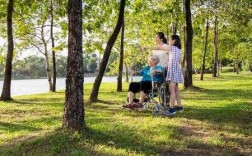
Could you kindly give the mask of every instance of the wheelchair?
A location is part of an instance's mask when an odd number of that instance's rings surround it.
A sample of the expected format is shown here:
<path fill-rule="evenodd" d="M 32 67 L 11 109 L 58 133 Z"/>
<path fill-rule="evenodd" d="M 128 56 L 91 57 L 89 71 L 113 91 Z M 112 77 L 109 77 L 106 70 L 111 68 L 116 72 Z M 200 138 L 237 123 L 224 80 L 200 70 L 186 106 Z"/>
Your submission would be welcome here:
<path fill-rule="evenodd" d="M 151 91 L 147 94 L 147 98 L 145 103 L 144 101 L 144 109 L 148 109 L 150 106 L 150 104 L 153 104 L 152 109 L 152 115 L 155 116 L 164 115 L 166 110 L 170 107 L 167 106 L 169 105 L 170 97 L 169 89 L 169 85 L 167 81 L 165 81 L 161 83 L 152 81 L 152 87 Z"/>
<path fill-rule="evenodd" d="M 148 110 L 149 109 L 151 104 L 153 104 L 152 107 L 152 115 L 155 116 L 164 115 L 166 110 L 170 107 L 168 107 L 170 99 L 169 87 L 169 83 L 166 81 L 165 80 L 165 75 L 167 74 L 163 74 L 164 78 L 164 80 L 162 83 L 153 81 L 153 78 L 152 81 L 152 88 L 146 95 L 146 97 L 143 104 L 143 108 L 140 109 Z M 134 99 L 134 102 L 138 102 L 138 100 L 136 99 Z M 138 107 L 137 109 L 139 109 Z"/>

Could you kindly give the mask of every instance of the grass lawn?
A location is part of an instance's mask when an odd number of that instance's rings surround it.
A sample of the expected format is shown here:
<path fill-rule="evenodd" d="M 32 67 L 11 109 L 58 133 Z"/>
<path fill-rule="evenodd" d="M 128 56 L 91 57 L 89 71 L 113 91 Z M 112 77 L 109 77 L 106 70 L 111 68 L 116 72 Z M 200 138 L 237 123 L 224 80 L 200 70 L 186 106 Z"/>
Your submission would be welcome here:
<path fill-rule="evenodd" d="M 206 75 L 204 81 L 199 81 L 199 75 L 194 75 L 194 80 L 193 82 L 196 87 L 188 90 L 182 90 L 182 102 L 184 106 L 184 112 L 177 113 L 175 117 L 152 117 L 151 110 L 145 111 L 128 111 L 121 108 L 122 104 L 124 104 L 127 93 L 128 84 L 124 82 L 123 93 L 116 93 L 116 83 L 106 83 L 102 84 L 99 96 L 100 102 L 92 104 L 86 102 L 89 96 L 92 85 L 88 84 L 84 86 L 85 114 L 86 130 L 80 133 L 71 134 L 62 132 L 61 128 L 64 105 L 64 92 L 50 93 L 34 95 L 14 97 L 14 100 L 10 102 L 4 102 L 0 101 L 0 155 L 39 155 L 43 156 L 52 155 L 74 156 L 83 155 L 119 156 L 128 155 L 165 155 L 169 156 L 182 155 L 252 155 L 252 73 L 242 73 L 238 75 L 233 73 L 226 73 L 217 78 L 212 78 L 211 75 Z"/>

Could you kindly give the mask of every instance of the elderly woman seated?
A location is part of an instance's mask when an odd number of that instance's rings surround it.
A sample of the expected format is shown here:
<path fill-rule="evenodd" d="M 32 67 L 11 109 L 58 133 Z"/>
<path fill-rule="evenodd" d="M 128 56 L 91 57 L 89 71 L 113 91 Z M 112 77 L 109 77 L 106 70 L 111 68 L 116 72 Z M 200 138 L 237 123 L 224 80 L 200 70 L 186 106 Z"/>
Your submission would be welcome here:
<path fill-rule="evenodd" d="M 151 90 L 152 86 L 152 79 L 154 82 L 158 82 L 162 83 L 164 78 L 163 79 L 164 68 L 156 65 L 159 63 L 159 60 L 157 56 L 155 55 L 150 55 L 148 59 L 148 66 L 145 67 L 141 70 L 137 72 L 133 72 L 133 74 L 138 74 L 142 76 L 143 76 L 140 82 L 131 82 L 129 86 L 128 99 L 128 103 L 124 105 L 123 106 L 123 107 L 132 109 L 136 107 L 139 108 L 143 107 L 143 104 L 146 97 L 146 94 Z M 137 93 L 140 92 L 140 98 L 138 103 L 134 103 L 134 98 L 136 93 Z"/>

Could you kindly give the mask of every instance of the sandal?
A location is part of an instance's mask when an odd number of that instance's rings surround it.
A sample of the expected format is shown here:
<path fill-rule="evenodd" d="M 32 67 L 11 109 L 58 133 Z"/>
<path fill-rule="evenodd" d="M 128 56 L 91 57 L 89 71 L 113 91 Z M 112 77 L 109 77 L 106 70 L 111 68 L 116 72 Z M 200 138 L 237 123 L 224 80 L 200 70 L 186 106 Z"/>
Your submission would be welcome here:
<path fill-rule="evenodd" d="M 134 105 L 133 103 L 133 107 L 138 108 L 143 108 L 143 104 L 139 103 L 135 103 Z"/>
<path fill-rule="evenodd" d="M 133 109 L 134 105 L 135 104 L 126 104 L 121 107 Z"/>

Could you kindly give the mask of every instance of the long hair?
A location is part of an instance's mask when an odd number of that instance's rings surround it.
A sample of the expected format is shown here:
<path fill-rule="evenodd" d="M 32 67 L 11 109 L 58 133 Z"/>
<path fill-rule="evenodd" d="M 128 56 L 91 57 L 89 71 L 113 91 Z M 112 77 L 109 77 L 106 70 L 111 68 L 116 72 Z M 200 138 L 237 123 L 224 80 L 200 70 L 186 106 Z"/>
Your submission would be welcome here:
<path fill-rule="evenodd" d="M 175 46 L 180 49 L 181 49 L 181 41 L 179 36 L 177 35 L 173 35 L 171 36 L 172 40 L 175 40 L 175 42 L 173 46 Z"/>
<path fill-rule="evenodd" d="M 157 34 L 162 41 L 163 41 L 163 43 L 167 44 L 167 40 L 164 33 L 162 32 L 158 32 Z"/>

